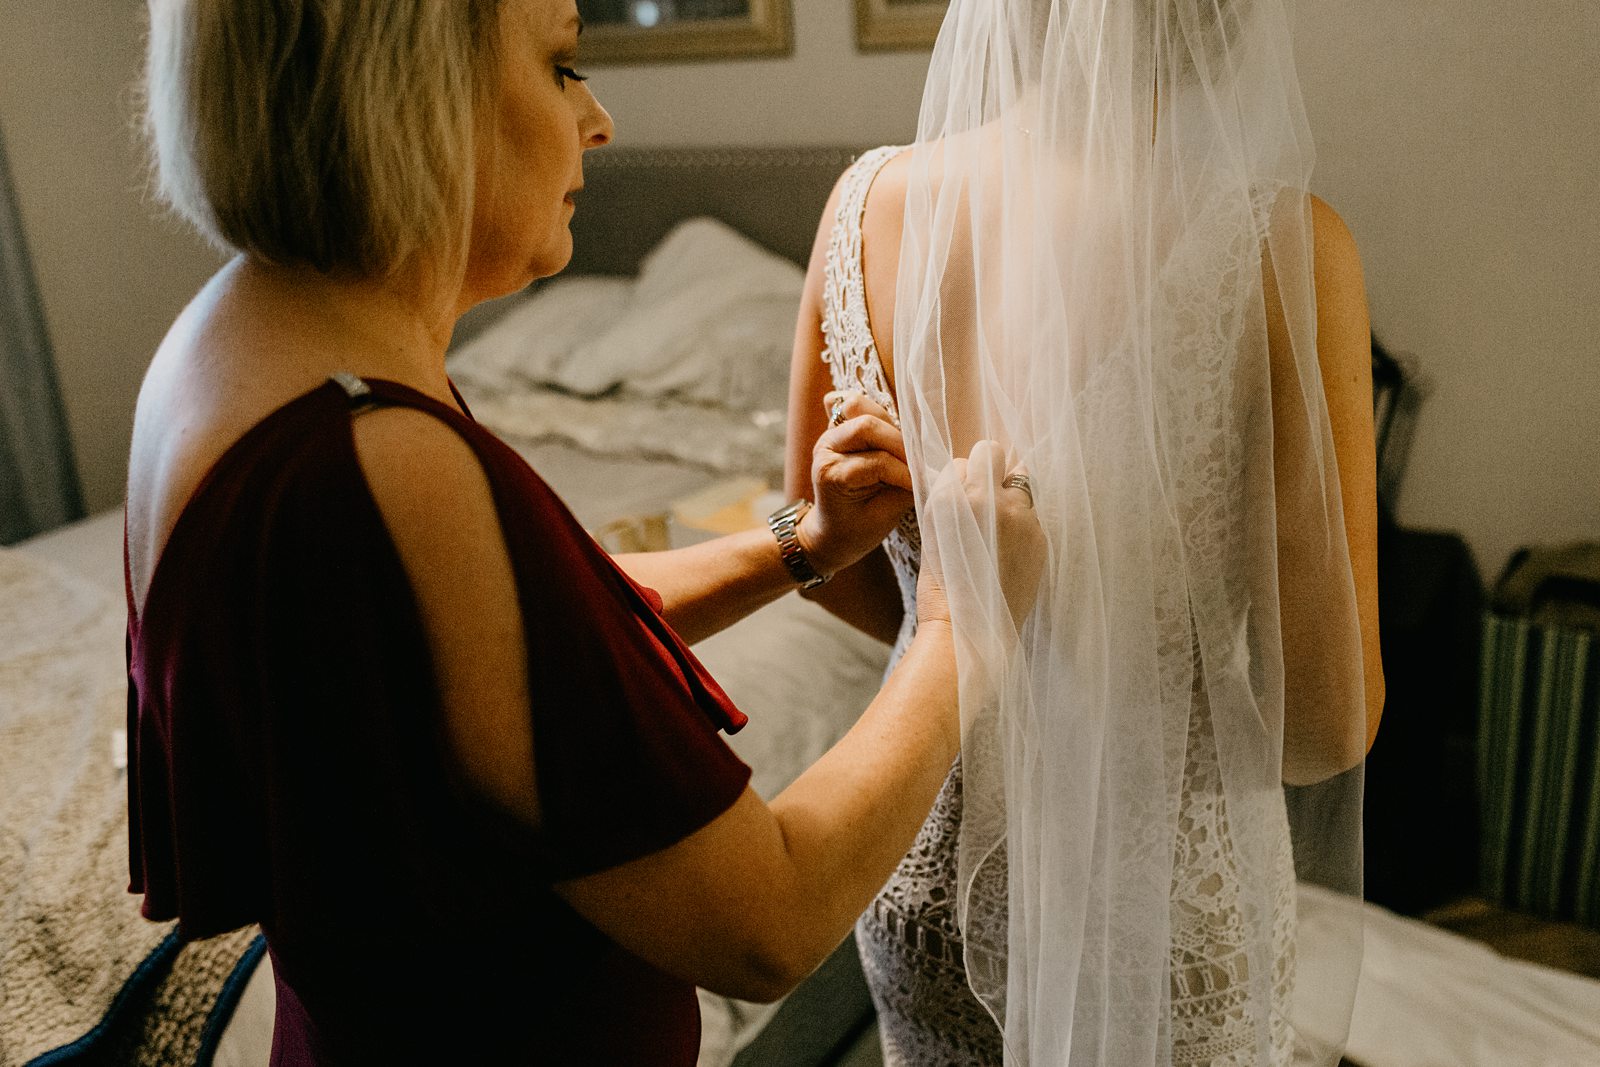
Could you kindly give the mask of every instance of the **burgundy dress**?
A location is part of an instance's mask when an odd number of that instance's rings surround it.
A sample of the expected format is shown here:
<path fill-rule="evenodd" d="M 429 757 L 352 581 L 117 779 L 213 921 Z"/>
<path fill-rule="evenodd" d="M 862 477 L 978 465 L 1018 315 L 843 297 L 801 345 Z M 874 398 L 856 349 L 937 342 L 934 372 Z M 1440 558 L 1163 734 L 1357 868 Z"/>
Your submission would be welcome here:
<path fill-rule="evenodd" d="M 513 451 L 462 413 L 399 384 L 371 380 L 363 397 L 331 381 L 272 413 L 224 453 L 185 506 L 157 564 L 140 618 L 129 594 L 130 884 L 151 920 L 176 919 L 185 938 L 202 938 L 255 922 L 263 927 L 277 975 L 273 1064 L 693 1064 L 700 1025 L 693 989 L 614 944 L 551 891 L 552 882 L 615 866 L 678 842 L 732 806 L 750 775 L 718 734 L 746 721 L 661 617 L 659 597 L 628 580 L 546 485 Z M 474 450 L 488 477 L 514 571 L 524 623 L 543 828 L 536 833 L 470 789 L 443 736 L 441 702 L 411 585 L 355 457 L 351 410 L 371 403 L 419 408 L 451 426 Z"/>

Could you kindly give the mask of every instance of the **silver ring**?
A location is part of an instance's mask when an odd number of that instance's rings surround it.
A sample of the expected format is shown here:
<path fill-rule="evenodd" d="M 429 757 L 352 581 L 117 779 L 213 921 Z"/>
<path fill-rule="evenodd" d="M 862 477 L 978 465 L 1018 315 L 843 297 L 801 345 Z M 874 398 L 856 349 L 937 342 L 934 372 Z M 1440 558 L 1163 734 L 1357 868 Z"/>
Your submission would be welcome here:
<path fill-rule="evenodd" d="M 1027 495 L 1029 508 L 1034 507 L 1034 499 L 1031 487 L 1031 481 L 1027 475 L 1019 474 L 1012 474 L 1005 477 L 1002 482 L 1002 487 L 1019 489 Z"/>
<path fill-rule="evenodd" d="M 842 424 L 845 420 L 845 400 L 841 398 L 835 402 L 830 411 L 830 427 L 836 427 Z"/>

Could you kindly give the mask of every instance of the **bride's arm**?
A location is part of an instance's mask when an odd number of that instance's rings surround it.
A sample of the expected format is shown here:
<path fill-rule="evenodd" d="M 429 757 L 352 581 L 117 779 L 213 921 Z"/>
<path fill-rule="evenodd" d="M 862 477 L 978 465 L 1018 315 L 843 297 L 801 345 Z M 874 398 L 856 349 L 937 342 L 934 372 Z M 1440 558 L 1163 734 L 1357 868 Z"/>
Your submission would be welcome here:
<path fill-rule="evenodd" d="M 791 367 L 785 493 L 790 500 L 811 496 L 811 464 L 814 444 L 827 428 L 829 414 L 823 399 L 834 386 L 823 358 L 822 318 L 824 271 L 829 236 L 838 205 L 839 192 L 836 188 L 822 216 L 810 261 L 797 326 Z M 888 644 L 897 638 L 904 613 L 896 578 L 884 550 L 880 547 L 806 596 L 850 624 Z"/>
<path fill-rule="evenodd" d="M 1319 781 L 1361 762 L 1374 741 L 1385 699 L 1378 626 L 1376 465 L 1372 405 L 1370 325 L 1360 256 L 1348 228 L 1330 206 L 1312 198 L 1317 361 L 1333 442 L 1350 571 L 1334 566 L 1332 573 L 1323 539 L 1325 504 L 1309 478 L 1308 442 L 1303 440 L 1307 418 L 1275 283 L 1267 276 L 1273 358 L 1274 457 L 1278 470 L 1280 604 L 1287 695 L 1284 764 L 1284 781 L 1300 784 Z M 1355 612 L 1351 619 L 1342 585 L 1346 573 L 1354 580 Z M 1349 658 L 1359 646 L 1361 678 L 1351 677 Z M 1360 721 L 1348 721 L 1352 708 L 1360 708 Z M 1312 518 L 1301 530 L 1300 514 Z M 1345 628 L 1353 624 L 1360 632 L 1351 636 Z"/>

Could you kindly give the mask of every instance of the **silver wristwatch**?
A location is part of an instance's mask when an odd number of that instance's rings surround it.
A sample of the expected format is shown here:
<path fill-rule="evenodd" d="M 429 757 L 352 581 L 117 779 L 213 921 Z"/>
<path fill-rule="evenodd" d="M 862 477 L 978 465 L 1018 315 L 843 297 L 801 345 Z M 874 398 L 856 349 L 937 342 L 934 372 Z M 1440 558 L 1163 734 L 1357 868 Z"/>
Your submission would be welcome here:
<path fill-rule="evenodd" d="M 767 522 L 778 542 L 782 561 L 802 590 L 811 590 L 827 582 L 831 576 L 825 576 L 818 573 L 807 558 L 798 538 L 797 527 L 812 506 L 811 502 L 803 499 L 786 506 L 768 517 Z"/>

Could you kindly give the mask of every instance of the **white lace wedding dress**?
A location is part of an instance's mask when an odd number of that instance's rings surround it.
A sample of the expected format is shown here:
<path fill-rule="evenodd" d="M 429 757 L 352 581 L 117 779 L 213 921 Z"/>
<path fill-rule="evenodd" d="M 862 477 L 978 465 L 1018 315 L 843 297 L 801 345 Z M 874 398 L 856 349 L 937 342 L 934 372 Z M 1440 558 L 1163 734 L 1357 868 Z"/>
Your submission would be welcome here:
<path fill-rule="evenodd" d="M 1264 1043 L 1245 1010 L 1249 977 L 1239 887 L 1246 876 L 1231 847 L 1230 814 L 1222 800 L 1215 744 L 1203 705 L 1191 719 L 1177 839 L 1172 842 L 1174 871 L 1171 899 L 1171 1061 L 1175 1067 L 1281 1067 L 1290 1063 L 1293 1044 L 1287 1015 L 1294 981 L 1294 871 L 1287 819 L 1280 799 L 1272 809 L 1232 816 L 1263 820 L 1280 832 L 1273 869 L 1260 875 L 1273 880 L 1274 963 L 1271 1032 Z M 968 987 L 956 914 L 956 845 L 962 805 L 962 774 L 956 762 L 910 852 L 858 922 L 856 932 L 864 970 L 876 1006 L 887 1067 L 997 1067 L 1003 1060 L 1001 1031 Z M 862 266 L 862 219 L 869 188 L 882 167 L 904 148 L 883 147 L 863 155 L 845 175 L 827 253 L 823 317 L 824 353 L 836 388 L 861 391 L 899 417 L 869 326 Z M 920 538 L 913 514 L 884 543 L 899 582 L 906 615 L 889 667 L 898 661 L 914 630 Z"/>

